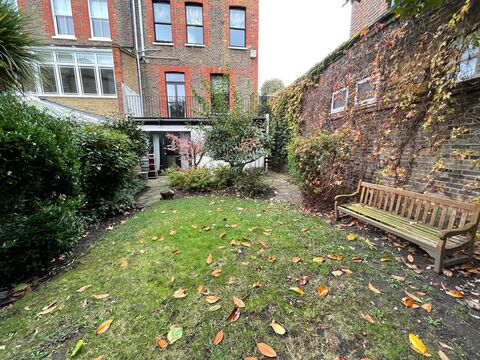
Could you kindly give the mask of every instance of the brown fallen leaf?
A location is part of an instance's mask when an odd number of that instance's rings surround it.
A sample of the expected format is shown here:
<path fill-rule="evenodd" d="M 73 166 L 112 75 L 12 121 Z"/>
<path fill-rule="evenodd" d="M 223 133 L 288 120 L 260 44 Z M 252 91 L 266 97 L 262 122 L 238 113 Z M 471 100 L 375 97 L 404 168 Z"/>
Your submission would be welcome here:
<path fill-rule="evenodd" d="M 120 262 L 120 267 L 122 268 L 126 268 L 128 267 L 128 263 L 127 259 L 123 258 L 122 258 Z"/>
<path fill-rule="evenodd" d="M 172 250 L 172 255 L 177 255 L 181 253 L 181 250 L 177 249 L 173 251 Z"/>
<path fill-rule="evenodd" d="M 221 274 L 222 270 L 218 268 L 214 270 L 213 270 L 211 274 L 211 275 L 215 277 L 219 277 Z"/>
<path fill-rule="evenodd" d="M 259 240 L 259 242 L 264 248 L 268 248 L 269 247 L 267 243 L 263 240 Z"/>
<path fill-rule="evenodd" d="M 233 322 L 237 321 L 240 316 L 240 312 L 239 308 L 235 307 L 232 311 L 227 319 L 228 321 Z"/>
<path fill-rule="evenodd" d="M 173 236 L 176 235 L 176 231 L 174 230 L 170 230 L 169 234 L 171 235 L 169 236 Z"/>
<path fill-rule="evenodd" d="M 364 319 L 368 322 L 372 324 L 376 323 L 375 322 L 373 318 L 367 313 L 363 314 L 362 315 L 363 319 Z"/>
<path fill-rule="evenodd" d="M 392 278 L 401 282 L 404 282 L 406 278 L 401 276 L 391 275 Z"/>
<path fill-rule="evenodd" d="M 224 231 L 219 234 L 220 239 L 223 239 L 226 235 L 226 231 L 225 233 Z"/>
<path fill-rule="evenodd" d="M 453 276 L 453 272 L 451 270 L 447 269 L 444 268 L 442 271 L 445 276 L 451 277 Z"/>
<path fill-rule="evenodd" d="M 300 285 L 306 285 L 309 281 L 309 276 L 303 276 L 298 279 L 299 286 Z"/>
<path fill-rule="evenodd" d="M 254 356 L 252 356 L 254 357 L 248 356 L 243 359 L 245 360 L 258 360 L 258 358 Z"/>
<path fill-rule="evenodd" d="M 92 296 L 97 300 L 101 300 L 106 298 L 110 295 L 108 294 L 96 294 Z"/>
<path fill-rule="evenodd" d="M 423 310 L 424 309 L 427 313 L 430 313 L 432 309 L 432 305 L 431 303 L 428 303 L 424 304 L 421 306 Z"/>
<path fill-rule="evenodd" d="M 180 288 L 174 292 L 174 298 L 181 299 L 179 298 L 184 298 L 188 295 L 187 294 L 188 289 L 184 288 Z"/>
<path fill-rule="evenodd" d="M 224 335 L 224 333 L 221 329 L 215 336 L 213 342 L 216 345 L 220 344 L 223 339 Z"/>
<path fill-rule="evenodd" d="M 202 293 L 205 288 L 206 287 L 202 284 L 198 285 L 196 288 L 197 292 Z"/>
<path fill-rule="evenodd" d="M 272 328 L 275 332 L 276 333 L 280 335 L 284 335 L 286 331 L 281 325 L 275 322 L 275 320 L 272 320 L 271 324 L 270 324 Z"/>
<path fill-rule="evenodd" d="M 244 241 L 240 243 L 242 244 L 240 245 L 247 247 L 251 247 L 251 244 L 248 242 Z"/>
<path fill-rule="evenodd" d="M 213 255 L 211 254 L 209 254 L 206 259 L 206 264 L 209 265 L 213 262 Z"/>
<path fill-rule="evenodd" d="M 346 267 L 341 267 L 341 270 L 345 273 L 350 275 L 353 274 L 353 271 Z"/>
<path fill-rule="evenodd" d="M 293 257 L 292 260 L 293 263 L 299 263 L 301 260 L 301 258 L 296 256 L 297 257 Z"/>
<path fill-rule="evenodd" d="M 380 294 L 381 292 L 380 290 L 376 288 L 369 282 L 368 284 L 368 288 L 373 292 L 377 294 Z"/>
<path fill-rule="evenodd" d="M 409 254 L 407 257 L 407 260 L 412 263 L 414 262 L 414 260 L 413 256 Z"/>
<path fill-rule="evenodd" d="M 326 286 L 322 285 L 320 285 L 317 289 L 317 293 L 319 297 L 326 297 L 324 296 L 328 295 L 328 288 Z"/>
<path fill-rule="evenodd" d="M 422 300 L 418 297 L 412 294 L 406 290 L 404 290 L 405 294 L 409 297 L 418 302 L 423 302 L 423 300 Z"/>
<path fill-rule="evenodd" d="M 207 297 L 205 298 L 208 303 L 213 304 L 219 301 L 220 299 L 220 297 L 213 295 L 207 295 L 209 296 L 205 296 Z"/>
<path fill-rule="evenodd" d="M 228 280 L 227 284 L 230 285 L 234 284 L 235 280 L 234 277 L 230 276 Z"/>
<path fill-rule="evenodd" d="M 276 257 L 274 256 L 270 256 L 269 255 L 268 260 L 270 263 L 274 263 L 276 261 Z"/>
<path fill-rule="evenodd" d="M 111 319 L 110 319 L 106 321 L 99 326 L 96 332 L 98 334 L 102 334 L 106 332 L 110 327 L 111 324 L 113 320 Z"/>
<path fill-rule="evenodd" d="M 402 298 L 402 303 L 408 308 L 415 308 L 413 309 L 419 308 L 419 305 L 415 304 L 413 299 L 409 297 L 404 297 L 406 298 Z"/>
<path fill-rule="evenodd" d="M 238 244 L 238 242 L 234 239 L 232 239 L 230 243 L 232 246 L 237 246 Z"/>
<path fill-rule="evenodd" d="M 343 272 L 338 270 L 334 271 L 332 273 L 335 277 L 339 277 L 343 275 Z"/>
<path fill-rule="evenodd" d="M 363 261 L 363 259 L 361 257 L 357 256 L 352 256 L 352 260 L 356 263 L 362 263 Z"/>
<path fill-rule="evenodd" d="M 167 348 L 168 344 L 168 342 L 162 338 L 158 336 L 157 336 L 155 340 L 156 344 L 162 349 L 163 349 Z"/>
<path fill-rule="evenodd" d="M 440 350 L 439 349 L 438 354 L 441 360 L 449 360 L 448 356 L 442 351 Z"/>
<path fill-rule="evenodd" d="M 243 308 L 245 307 L 245 303 L 240 298 L 233 296 L 232 295 L 232 299 L 235 305 L 239 308 Z"/>
<path fill-rule="evenodd" d="M 453 348 L 448 345 L 444 343 L 439 341 L 439 345 L 446 349 L 453 350 L 454 350 Z"/>
<path fill-rule="evenodd" d="M 90 288 L 91 287 L 93 286 L 91 285 L 86 285 L 82 287 L 77 290 L 77 292 L 81 293 Z"/>
<path fill-rule="evenodd" d="M 343 256 L 341 255 L 327 255 L 327 256 L 329 259 L 341 261 L 343 258 Z"/>
<path fill-rule="evenodd" d="M 258 288 L 264 285 L 260 282 L 258 281 L 256 282 L 251 286 L 254 288 Z"/>
<path fill-rule="evenodd" d="M 103 360 L 103 356 L 101 355 L 95 358 L 93 359 L 96 360 Z"/>
<path fill-rule="evenodd" d="M 274 349 L 267 344 L 265 343 L 256 343 L 257 347 L 261 354 L 269 358 L 274 358 L 278 355 L 277 354 Z"/>
<path fill-rule="evenodd" d="M 39 312 L 38 315 L 46 315 L 52 313 L 57 307 L 57 305 L 53 305 L 51 306 L 47 306 L 42 309 L 43 310 Z"/>
<path fill-rule="evenodd" d="M 463 293 L 457 290 L 451 290 L 447 291 L 447 293 L 448 294 L 453 297 L 458 298 L 462 298 L 464 297 Z"/>

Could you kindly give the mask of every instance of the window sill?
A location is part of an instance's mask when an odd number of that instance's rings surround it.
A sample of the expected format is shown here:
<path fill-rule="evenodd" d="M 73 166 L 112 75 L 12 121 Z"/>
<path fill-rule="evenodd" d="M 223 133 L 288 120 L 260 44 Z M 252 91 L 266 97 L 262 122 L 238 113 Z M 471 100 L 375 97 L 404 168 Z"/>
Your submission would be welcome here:
<path fill-rule="evenodd" d="M 56 35 L 52 36 L 53 39 L 57 39 L 72 40 L 76 40 L 78 39 L 74 36 L 64 35 Z"/>
<path fill-rule="evenodd" d="M 86 98 L 105 99 L 116 99 L 118 95 L 90 95 L 70 94 L 38 94 L 32 93 L 35 95 L 39 97 L 45 97 L 66 98 Z"/>
<path fill-rule="evenodd" d="M 153 45 L 164 46 L 174 46 L 176 45 L 172 42 L 170 43 L 158 42 L 153 42 Z"/>
<path fill-rule="evenodd" d="M 91 41 L 109 42 L 112 42 L 112 39 L 110 38 L 98 38 L 93 37 L 88 39 L 88 40 Z"/>
<path fill-rule="evenodd" d="M 246 47 L 241 47 L 229 46 L 229 49 L 236 50 L 241 50 L 245 51 L 249 49 Z"/>
<path fill-rule="evenodd" d="M 196 44 L 186 43 L 185 46 L 188 47 L 195 47 L 204 48 L 207 46 L 204 44 Z"/>
<path fill-rule="evenodd" d="M 341 113 L 345 111 L 345 108 L 339 108 L 341 109 L 332 110 L 330 111 L 330 115 L 336 115 Z"/>
<path fill-rule="evenodd" d="M 372 99 L 374 100 L 365 100 L 361 102 L 355 102 L 355 106 L 358 108 L 361 108 L 370 107 L 376 104 L 376 99 Z"/>

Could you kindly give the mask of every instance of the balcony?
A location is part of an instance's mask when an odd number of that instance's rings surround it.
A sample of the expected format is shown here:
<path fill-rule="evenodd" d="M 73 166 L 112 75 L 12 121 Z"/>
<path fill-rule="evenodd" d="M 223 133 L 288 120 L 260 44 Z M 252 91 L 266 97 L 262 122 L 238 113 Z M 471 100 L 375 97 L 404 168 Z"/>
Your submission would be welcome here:
<path fill-rule="evenodd" d="M 143 97 L 143 105 L 142 98 L 138 95 L 124 95 L 124 103 L 125 113 L 130 115 L 140 120 L 144 119 L 155 120 L 169 119 L 172 120 L 200 120 L 203 118 L 204 106 L 197 97 L 180 97 L 154 96 L 148 95 Z M 241 106 L 249 108 L 259 117 L 263 117 L 266 112 L 265 102 L 253 95 L 252 97 L 243 99 L 235 99 L 240 102 Z"/>

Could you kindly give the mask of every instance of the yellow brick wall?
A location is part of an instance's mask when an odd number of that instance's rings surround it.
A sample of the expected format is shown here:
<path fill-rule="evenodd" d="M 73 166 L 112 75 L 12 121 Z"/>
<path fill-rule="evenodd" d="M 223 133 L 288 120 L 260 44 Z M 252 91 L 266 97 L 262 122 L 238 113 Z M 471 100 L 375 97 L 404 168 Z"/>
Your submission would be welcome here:
<path fill-rule="evenodd" d="M 77 109 L 101 115 L 106 116 L 113 116 L 119 114 L 119 107 L 117 98 L 109 98 L 67 97 L 48 97 L 48 100 L 54 102 L 71 107 Z"/>

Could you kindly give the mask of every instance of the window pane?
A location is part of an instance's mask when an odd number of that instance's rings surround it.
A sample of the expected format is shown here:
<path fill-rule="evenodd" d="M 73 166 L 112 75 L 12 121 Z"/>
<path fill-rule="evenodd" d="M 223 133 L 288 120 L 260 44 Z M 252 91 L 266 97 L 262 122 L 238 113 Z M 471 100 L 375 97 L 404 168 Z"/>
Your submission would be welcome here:
<path fill-rule="evenodd" d="M 463 61 L 460 62 L 459 67 L 457 78 L 460 80 L 464 80 L 473 77 L 476 73 L 477 62 L 477 58 L 474 58 L 469 60 Z"/>
<path fill-rule="evenodd" d="M 86 64 L 94 64 L 95 62 L 95 56 L 94 54 L 86 53 L 77 53 L 77 60 L 79 63 Z"/>
<path fill-rule="evenodd" d="M 171 97 L 172 99 L 176 97 L 176 88 L 174 84 L 167 84 L 167 96 L 169 99 L 169 101 Z"/>
<path fill-rule="evenodd" d="M 155 27 L 155 35 L 156 41 L 163 42 L 172 42 L 172 38 L 171 25 L 164 25 L 156 24 Z"/>
<path fill-rule="evenodd" d="M 202 44 L 204 43 L 203 36 L 203 27 L 189 26 L 187 26 L 187 42 L 190 44 Z"/>
<path fill-rule="evenodd" d="M 230 46 L 237 47 L 244 47 L 246 46 L 245 41 L 245 30 L 230 29 Z"/>
<path fill-rule="evenodd" d="M 60 35 L 74 35 L 73 24 L 73 18 L 70 16 L 56 16 L 57 28 L 57 33 Z"/>
<path fill-rule="evenodd" d="M 361 83 L 357 84 L 357 101 L 361 103 L 362 102 L 368 100 L 369 100 L 375 97 L 375 93 L 373 84 L 369 81 L 366 81 Z"/>
<path fill-rule="evenodd" d="M 115 95 L 115 85 L 113 69 L 100 69 L 102 86 L 102 91 L 104 95 Z"/>
<path fill-rule="evenodd" d="M 80 68 L 81 79 L 83 91 L 84 94 L 97 94 L 97 91 L 95 75 L 95 69 L 93 68 Z"/>
<path fill-rule="evenodd" d="M 99 64 L 106 65 L 113 65 L 113 58 L 111 54 L 97 54 L 97 61 Z"/>
<path fill-rule="evenodd" d="M 110 37 L 110 33 L 109 20 L 96 19 L 92 19 L 93 35 L 94 37 L 99 38 L 105 38 L 109 39 Z"/>
<path fill-rule="evenodd" d="M 185 100 L 186 93 L 185 90 L 185 85 L 181 84 L 180 85 L 176 85 L 177 89 L 177 97 L 181 99 L 181 100 Z"/>
<path fill-rule="evenodd" d="M 74 94 L 78 93 L 76 80 L 75 69 L 72 67 L 60 67 L 60 75 L 62 83 L 63 91 L 64 93 L 69 94 Z"/>
<path fill-rule="evenodd" d="M 40 78 L 42 86 L 43 93 L 56 93 L 58 92 L 57 87 L 54 68 L 53 66 L 41 66 L 40 69 Z"/>
<path fill-rule="evenodd" d="M 64 15 L 71 16 L 72 12 L 70 0 L 53 0 L 53 4 L 54 12 L 55 15 Z"/>
<path fill-rule="evenodd" d="M 74 55 L 73 53 L 59 52 L 57 54 L 57 61 L 63 63 L 74 63 Z"/>
<path fill-rule="evenodd" d="M 90 16 L 93 18 L 98 18 L 107 19 L 109 18 L 107 0 L 90 0 Z"/>
<path fill-rule="evenodd" d="M 245 29 L 245 10 L 243 9 L 230 9 L 230 28 L 236 28 Z"/>
<path fill-rule="evenodd" d="M 346 106 L 346 100 L 347 92 L 346 90 L 342 90 L 333 95 L 333 100 L 333 107 L 332 105 L 333 110 L 340 109 Z"/>
<path fill-rule="evenodd" d="M 185 81 L 185 77 L 183 73 L 168 73 L 167 72 L 166 77 L 167 82 L 183 82 Z"/>
<path fill-rule="evenodd" d="M 171 23 L 171 20 L 170 3 L 156 2 L 153 4 L 154 8 L 154 22 L 159 23 Z"/>
<path fill-rule="evenodd" d="M 37 54 L 41 62 L 54 62 L 53 56 L 53 52 L 42 51 L 38 51 Z"/>
<path fill-rule="evenodd" d="M 203 25 L 203 21 L 202 10 L 203 10 L 202 6 L 187 5 L 186 8 L 186 15 L 187 25 Z"/>

